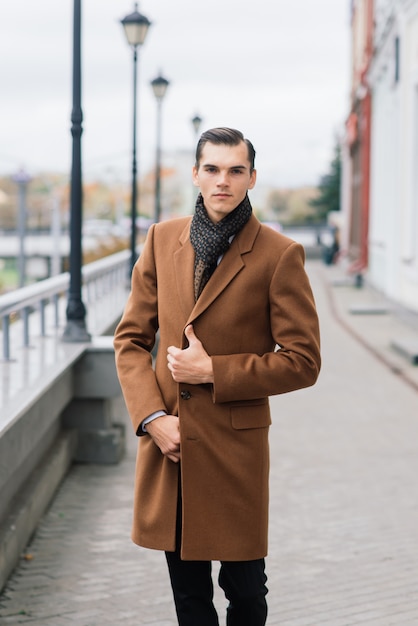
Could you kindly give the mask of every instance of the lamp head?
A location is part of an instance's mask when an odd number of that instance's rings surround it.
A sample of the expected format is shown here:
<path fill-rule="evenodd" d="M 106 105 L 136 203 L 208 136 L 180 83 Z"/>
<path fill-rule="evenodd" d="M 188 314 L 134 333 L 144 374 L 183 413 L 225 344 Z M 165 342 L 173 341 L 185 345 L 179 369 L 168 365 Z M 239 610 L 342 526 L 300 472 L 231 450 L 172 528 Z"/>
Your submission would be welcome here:
<path fill-rule="evenodd" d="M 135 48 L 143 44 L 147 35 L 148 29 L 151 24 L 147 17 L 138 12 L 136 2 L 134 12 L 128 15 L 121 20 L 121 24 L 123 25 L 127 41 L 129 45 Z"/>
<path fill-rule="evenodd" d="M 191 120 L 196 134 L 200 131 L 199 130 L 201 124 L 203 120 L 202 119 L 199 115 L 195 115 Z"/>
<path fill-rule="evenodd" d="M 168 80 L 162 76 L 161 71 L 156 78 L 151 81 L 151 85 L 155 96 L 157 101 L 161 101 L 164 97 L 167 89 L 170 84 Z"/>

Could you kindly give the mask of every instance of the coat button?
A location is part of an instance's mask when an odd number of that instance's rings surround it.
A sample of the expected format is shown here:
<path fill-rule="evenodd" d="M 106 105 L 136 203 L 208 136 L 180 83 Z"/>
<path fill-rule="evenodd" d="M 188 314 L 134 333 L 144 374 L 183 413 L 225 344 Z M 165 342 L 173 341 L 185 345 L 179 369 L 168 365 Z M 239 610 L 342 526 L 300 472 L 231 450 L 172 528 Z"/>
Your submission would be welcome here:
<path fill-rule="evenodd" d="M 181 391 L 180 395 L 181 399 L 185 400 L 189 400 L 191 398 L 191 394 L 190 391 L 186 390 L 187 391 Z"/>

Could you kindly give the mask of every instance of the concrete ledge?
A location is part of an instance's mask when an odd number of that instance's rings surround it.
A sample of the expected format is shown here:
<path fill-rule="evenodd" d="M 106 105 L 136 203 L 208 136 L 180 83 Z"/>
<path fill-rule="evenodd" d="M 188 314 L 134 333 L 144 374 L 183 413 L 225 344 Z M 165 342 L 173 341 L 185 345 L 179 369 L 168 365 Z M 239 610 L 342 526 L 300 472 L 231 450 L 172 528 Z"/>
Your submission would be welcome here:
<path fill-rule="evenodd" d="M 391 347 L 398 353 L 405 358 L 414 365 L 418 365 L 418 340 L 417 336 L 412 336 L 414 337 L 396 339 L 391 341 Z"/>
<path fill-rule="evenodd" d="M 73 398 L 63 412 L 62 417 L 64 427 L 78 430 L 78 444 L 75 456 L 75 461 L 87 463 L 111 464 L 119 462 L 123 456 L 125 448 L 125 436 L 124 429 L 116 423 L 117 417 L 112 414 L 112 400 L 122 394 L 116 370 L 112 336 L 94 338 L 74 367 L 74 389 Z"/>
<path fill-rule="evenodd" d="M 74 367 L 74 397 L 79 398 L 112 398 L 121 394 L 121 390 L 116 371 L 115 359 L 112 336 L 92 337 L 92 342 L 86 348 L 83 354 Z"/>
<path fill-rule="evenodd" d="M 117 463 L 122 458 L 125 447 L 125 430 L 113 423 L 118 420 L 112 415 L 112 400 L 121 393 L 115 367 L 112 337 L 97 337 L 89 345 L 58 344 L 62 357 L 31 388 L 20 394 L 9 404 L 0 435 L 0 589 L 3 587 L 55 492 L 68 470 L 74 458 L 80 461 L 94 463 Z M 74 423 L 68 418 L 72 414 Z"/>
<path fill-rule="evenodd" d="M 0 589 L 2 589 L 11 573 L 16 566 L 23 551 L 71 464 L 76 444 L 76 431 L 67 431 L 60 434 L 54 442 L 41 462 L 11 503 L 8 513 L 0 526 Z"/>
<path fill-rule="evenodd" d="M 48 380 L 48 384 L 44 387 L 39 387 L 38 397 L 34 400 L 30 398 L 27 406 L 16 417 L 0 435 L 0 521 L 4 519 L 4 515 L 9 509 L 10 503 L 17 492 L 24 487 L 33 472 L 42 460 L 60 431 L 60 415 L 73 396 L 73 371 L 71 366 L 64 371 L 58 371 L 55 381 Z"/>

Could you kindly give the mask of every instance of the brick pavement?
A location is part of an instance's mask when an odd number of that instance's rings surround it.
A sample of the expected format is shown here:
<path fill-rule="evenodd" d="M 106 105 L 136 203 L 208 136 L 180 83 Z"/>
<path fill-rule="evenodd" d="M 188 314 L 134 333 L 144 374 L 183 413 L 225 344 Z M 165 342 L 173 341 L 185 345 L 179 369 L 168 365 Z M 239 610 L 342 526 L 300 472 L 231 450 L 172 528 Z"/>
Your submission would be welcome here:
<path fill-rule="evenodd" d="M 413 384 L 417 370 L 388 351 L 389 335 L 400 331 L 394 316 L 350 319 L 346 312 L 348 302 L 373 295 L 348 288 L 329 288 L 335 270 L 312 262 L 308 266 L 318 305 L 323 337 L 323 369 L 316 387 L 272 399 L 270 555 L 267 560 L 269 579 L 269 626 L 399 626 L 418 625 L 418 491 L 415 484 L 418 470 L 418 396 Z M 139 549 L 129 541 L 135 437 L 130 436 L 127 456 L 117 467 L 74 466 L 40 525 L 20 564 L 0 598 L 0 625 L 67 626 L 145 625 L 172 626 L 176 624 L 164 559 L 161 553 Z M 225 602 L 217 589 L 216 602 L 220 614 L 224 614 Z M 363 344 L 336 320 L 337 315 L 344 324 L 351 325 Z"/>

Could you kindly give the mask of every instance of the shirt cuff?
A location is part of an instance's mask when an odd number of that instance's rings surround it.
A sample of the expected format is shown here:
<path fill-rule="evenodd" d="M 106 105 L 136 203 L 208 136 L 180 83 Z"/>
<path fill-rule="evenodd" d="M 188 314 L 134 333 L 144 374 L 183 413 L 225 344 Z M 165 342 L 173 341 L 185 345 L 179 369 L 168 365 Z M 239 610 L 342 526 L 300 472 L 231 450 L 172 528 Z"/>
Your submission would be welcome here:
<path fill-rule="evenodd" d="M 166 411 L 160 410 L 153 413 L 143 420 L 142 425 L 141 423 L 142 430 L 143 432 L 147 432 L 146 427 L 146 425 L 154 420 L 159 417 L 162 416 L 166 415 Z"/>

